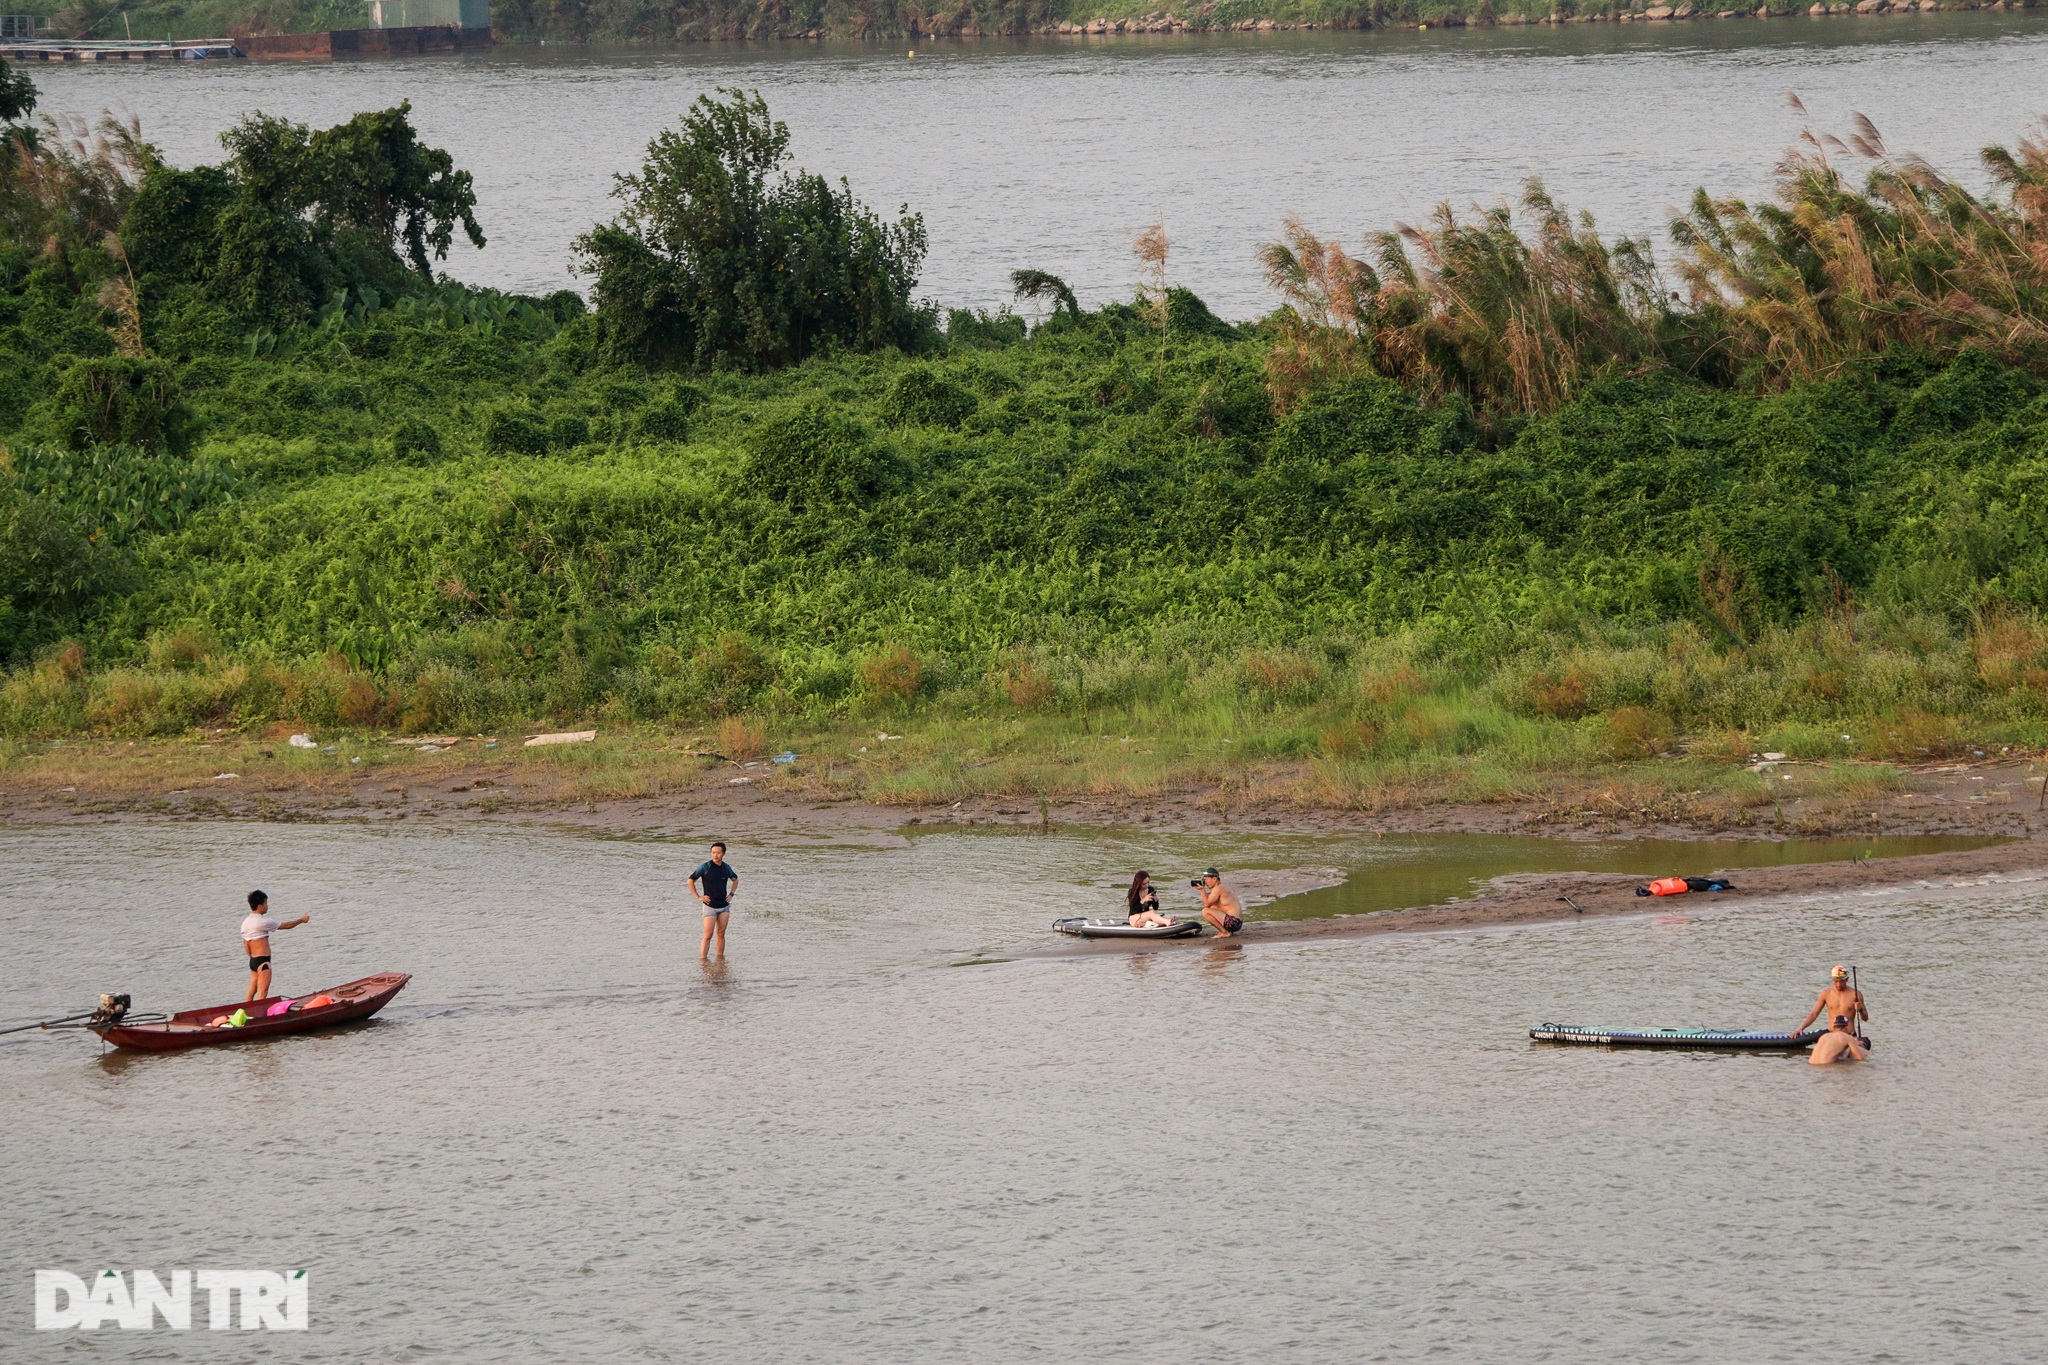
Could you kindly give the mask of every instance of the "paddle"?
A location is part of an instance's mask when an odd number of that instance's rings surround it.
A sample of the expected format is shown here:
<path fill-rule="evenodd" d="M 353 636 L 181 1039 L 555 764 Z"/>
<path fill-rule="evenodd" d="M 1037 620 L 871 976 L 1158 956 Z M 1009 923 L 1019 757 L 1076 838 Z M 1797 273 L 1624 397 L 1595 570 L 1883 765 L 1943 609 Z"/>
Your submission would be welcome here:
<path fill-rule="evenodd" d="M 1861 1011 L 1859 1007 L 1852 1015 L 1852 1029 L 1854 1036 L 1861 1041 L 1865 1041 L 1861 1027 Z M 1861 1001 L 1860 986 L 1858 982 L 1858 969 L 1855 964 L 1851 964 L 1852 991 L 1856 996 L 1860 1007 Z"/>

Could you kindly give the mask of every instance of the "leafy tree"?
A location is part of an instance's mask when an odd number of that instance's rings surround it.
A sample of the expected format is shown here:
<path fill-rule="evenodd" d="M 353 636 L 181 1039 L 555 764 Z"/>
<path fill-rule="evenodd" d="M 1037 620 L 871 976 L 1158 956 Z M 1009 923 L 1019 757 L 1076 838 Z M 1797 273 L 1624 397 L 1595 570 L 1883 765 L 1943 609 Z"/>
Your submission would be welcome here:
<path fill-rule="evenodd" d="M 31 78 L 0 57 L 0 122 L 17 123 L 33 112 L 37 97 L 37 90 Z"/>
<path fill-rule="evenodd" d="M 161 287 L 196 283 L 243 318 L 282 324 L 302 319 L 339 291 L 367 285 L 398 294 L 433 281 L 432 262 L 446 257 L 458 228 L 479 248 L 486 240 L 474 217 L 475 195 L 469 172 L 456 170 L 447 151 L 420 145 L 406 102 L 395 108 L 359 114 L 344 124 L 316 132 L 288 120 L 253 113 L 222 135 L 230 159 L 222 166 L 180 171 L 152 158 L 122 231 L 137 271 Z"/>
<path fill-rule="evenodd" d="M 761 96 L 731 89 L 697 99 L 677 128 L 654 138 L 640 172 L 619 176 L 615 192 L 626 208 L 615 222 L 598 226 L 577 242 L 585 271 L 596 276 L 595 304 L 609 342 L 615 349 L 654 363 L 769 368 L 788 365 L 831 346 L 913 348 L 936 334 L 934 314 L 911 299 L 927 246 L 922 216 L 905 213 L 890 225 L 854 199 L 844 179 L 836 187 L 811 172 L 773 176 L 788 157 L 789 129 L 771 117 Z"/>
<path fill-rule="evenodd" d="M 361 235 L 374 250 L 398 253 L 424 279 L 432 279 L 431 260 L 445 260 L 458 225 L 476 249 L 487 242 L 473 215 L 476 199 L 470 172 L 456 170 L 449 152 L 421 145 L 409 119 L 409 100 L 395 108 L 358 114 L 348 122 L 313 134 L 304 147 L 303 186 L 319 223 L 338 233 Z"/>

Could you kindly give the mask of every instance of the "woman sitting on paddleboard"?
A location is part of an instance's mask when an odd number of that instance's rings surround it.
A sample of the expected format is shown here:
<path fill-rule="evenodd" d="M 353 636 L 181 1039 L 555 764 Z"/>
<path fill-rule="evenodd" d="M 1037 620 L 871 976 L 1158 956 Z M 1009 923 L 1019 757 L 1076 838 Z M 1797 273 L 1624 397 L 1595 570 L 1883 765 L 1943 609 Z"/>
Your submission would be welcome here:
<path fill-rule="evenodd" d="M 1868 1020 L 1867 1006 L 1860 991 L 1851 985 L 1847 968 L 1839 964 L 1833 968 L 1829 986 L 1821 992 L 1813 1009 L 1793 1032 L 1801 1033 L 1825 1012 L 1829 1020 L 1828 1031 L 1812 1048 L 1808 1061 L 1815 1065 L 1825 1065 L 1846 1057 L 1861 1061 L 1868 1055 L 1867 1047 L 1856 1031 L 1858 1023 Z"/>
<path fill-rule="evenodd" d="M 1160 912 L 1156 889 L 1150 883 L 1148 871 L 1140 870 L 1135 873 L 1127 895 L 1127 920 L 1132 927 L 1170 927 L 1175 921 Z"/>

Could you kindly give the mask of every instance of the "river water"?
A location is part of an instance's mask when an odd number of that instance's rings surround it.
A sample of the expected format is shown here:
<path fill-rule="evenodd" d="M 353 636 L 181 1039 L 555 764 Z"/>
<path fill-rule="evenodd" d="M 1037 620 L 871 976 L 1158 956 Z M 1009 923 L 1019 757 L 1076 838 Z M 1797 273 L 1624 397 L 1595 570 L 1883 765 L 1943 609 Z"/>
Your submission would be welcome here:
<path fill-rule="evenodd" d="M 1274 307 L 1254 257 L 1290 213 L 1360 249 L 1365 234 L 1426 215 L 1439 201 L 1490 203 L 1538 175 L 1564 203 L 1593 210 L 1607 231 L 1656 235 L 1700 184 L 1720 193 L 1760 194 L 1775 160 L 1808 123 L 1784 98 L 1796 89 L 1820 130 L 1846 133 L 1852 110 L 1871 115 L 1897 150 L 1916 152 L 1979 185 L 1975 152 L 2048 113 L 2048 16 L 2018 12 L 1830 20 L 1178 38 L 942 42 L 917 51 L 836 44 L 622 51 L 546 48 L 362 64 L 153 63 L 33 69 L 47 111 L 129 110 L 173 162 L 219 160 L 218 132 L 252 109 L 323 125 L 409 98 L 424 136 L 475 174 L 488 248 L 458 247 L 449 268 L 468 281 L 538 293 L 586 284 L 570 275 L 571 240 L 609 213 L 612 175 L 635 168 L 649 139 L 700 94 L 719 86 L 757 87 L 791 128 L 800 164 L 839 177 L 876 208 L 921 210 L 932 236 L 924 289 L 946 305 L 994 307 L 1008 300 L 1008 272 L 1023 265 L 1060 272 L 1093 304 L 1131 294 L 1133 232 L 1161 219 L 1175 244 L 1169 273 L 1235 319 Z"/>
<path fill-rule="evenodd" d="M 132 991 L 140 1009 L 236 996 L 236 906 L 252 882 L 314 923 L 276 938 L 281 988 L 298 992 L 386 968 L 416 975 L 380 1020 L 353 1030 L 187 1054 L 102 1057 L 89 1034 L 0 1039 L 0 1355 L 10 1360 L 259 1361 L 1511 1361 L 2042 1360 L 2048 1268 L 2048 1078 L 2033 1001 L 2048 985 L 2048 883 L 1919 889 L 1764 906 L 1732 902 L 1592 923 L 1086 958 L 988 961 L 1045 939 L 1055 913 L 1103 908 L 1100 882 L 1136 855 L 1170 869 L 1193 848 L 1140 835 L 935 833 L 877 848 L 792 839 L 733 851 L 743 877 L 726 967 L 703 970 L 677 889 L 699 847 L 562 830 L 218 825 L 0 829 L 1 1016 L 65 1012 L 103 988 Z M 307 1267 L 313 1325 L 304 1337 L 28 1330 L 33 1268 Z M 1538 1021 L 1790 1026 L 1838 959 L 1859 963 L 1880 1047 L 1869 1065 L 1813 1070 L 1796 1057 L 1635 1054 L 1536 1047 L 1524 1035 Z M 1255 862 L 1261 843 L 1243 835 L 1222 853 Z"/>

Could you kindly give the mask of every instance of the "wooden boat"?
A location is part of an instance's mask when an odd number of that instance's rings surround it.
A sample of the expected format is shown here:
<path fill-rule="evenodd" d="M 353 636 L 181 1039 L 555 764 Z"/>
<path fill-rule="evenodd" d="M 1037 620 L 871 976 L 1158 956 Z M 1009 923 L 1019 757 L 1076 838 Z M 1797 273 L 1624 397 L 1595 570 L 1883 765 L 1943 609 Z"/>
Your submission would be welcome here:
<path fill-rule="evenodd" d="M 332 997 L 332 1003 L 271 1016 L 266 1011 L 286 996 L 178 1012 L 165 1021 L 128 1024 L 117 1020 L 88 1026 L 105 1041 L 119 1047 L 159 1052 L 256 1040 L 328 1027 L 373 1016 L 411 980 L 409 974 L 381 973 L 304 997 L 309 1000 L 323 993 Z M 211 1020 L 246 1009 L 252 1018 L 241 1027 L 207 1027 Z"/>
<path fill-rule="evenodd" d="M 1701 1050 L 1791 1051 L 1811 1048 L 1827 1031 L 1821 1028 L 1795 1034 L 1784 1031 L 1750 1031 L 1694 1028 L 1631 1029 L 1545 1023 L 1528 1031 L 1532 1041 L 1615 1047 L 1637 1047 Z"/>

